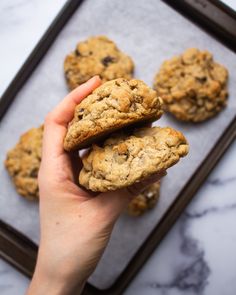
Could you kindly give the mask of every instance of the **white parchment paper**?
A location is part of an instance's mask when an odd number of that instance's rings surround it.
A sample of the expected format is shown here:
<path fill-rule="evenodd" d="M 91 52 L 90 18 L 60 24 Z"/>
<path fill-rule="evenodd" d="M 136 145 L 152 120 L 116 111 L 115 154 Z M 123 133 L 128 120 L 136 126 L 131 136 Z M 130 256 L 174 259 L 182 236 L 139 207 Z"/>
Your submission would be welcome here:
<path fill-rule="evenodd" d="M 113 283 L 126 266 L 137 250 L 173 202 L 181 189 L 201 163 L 236 113 L 236 61 L 235 54 L 162 2 L 155 0 L 144 1 L 140 0 L 86 0 L 76 12 L 55 41 L 48 53 L 19 93 L 1 123 L 0 134 L 0 218 L 14 227 L 37 243 L 39 239 L 39 227 L 38 204 L 27 201 L 17 195 L 3 164 L 7 150 L 13 147 L 22 133 L 33 126 L 37 126 L 42 123 L 46 114 L 64 97 L 67 92 L 63 74 L 63 61 L 66 54 L 74 49 L 77 42 L 92 35 L 103 34 L 114 40 L 123 51 L 132 56 L 136 64 L 135 77 L 142 79 L 151 86 L 154 76 L 163 61 L 181 52 L 190 47 L 197 47 L 201 49 L 207 49 L 213 53 L 216 60 L 226 66 L 230 72 L 229 87 L 230 93 L 228 107 L 216 117 L 204 123 L 194 125 L 180 123 L 166 115 L 155 124 L 163 126 L 169 125 L 182 131 L 186 136 L 190 144 L 190 154 L 177 165 L 168 171 L 168 175 L 162 182 L 160 201 L 154 210 L 140 218 L 134 218 L 123 215 L 117 223 L 108 246 L 95 272 L 89 280 L 93 284 L 99 288 L 107 288 Z"/>

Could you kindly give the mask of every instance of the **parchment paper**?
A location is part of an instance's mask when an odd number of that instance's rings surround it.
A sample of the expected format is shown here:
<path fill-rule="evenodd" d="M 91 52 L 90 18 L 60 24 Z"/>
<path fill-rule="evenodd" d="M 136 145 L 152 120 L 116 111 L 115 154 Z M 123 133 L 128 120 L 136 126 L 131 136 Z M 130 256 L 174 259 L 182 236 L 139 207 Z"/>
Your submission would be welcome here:
<path fill-rule="evenodd" d="M 182 124 L 166 115 L 155 124 L 163 126 L 168 125 L 180 130 L 185 134 L 190 144 L 190 154 L 177 165 L 168 171 L 168 176 L 162 181 L 161 192 L 161 197 L 157 207 L 149 213 L 139 218 L 134 218 L 123 215 L 116 225 L 109 244 L 95 272 L 89 280 L 93 284 L 99 288 L 107 288 L 114 282 L 143 242 L 175 199 L 178 193 L 205 157 L 236 113 L 236 79 L 235 54 L 180 15 L 161 1 L 151 0 L 147 1 L 137 0 L 114 0 L 110 1 L 102 0 L 86 0 L 73 16 L 54 43 L 50 50 L 18 95 L 1 123 L 0 134 L 1 138 L 0 151 L 0 218 L 22 232 L 37 243 L 39 239 L 39 220 L 37 203 L 27 201 L 17 195 L 3 164 L 7 150 L 13 147 L 22 133 L 33 126 L 38 126 L 43 122 L 45 115 L 64 97 L 67 92 L 63 74 L 63 61 L 66 54 L 74 49 L 77 42 L 92 35 L 103 34 L 114 40 L 120 48 L 134 59 L 136 66 L 135 76 L 143 80 L 151 86 L 155 74 L 163 61 L 177 54 L 190 47 L 197 47 L 201 49 L 207 49 L 213 53 L 216 60 L 226 66 L 230 72 L 229 89 L 230 93 L 228 107 L 216 117 L 204 123 L 194 125 L 190 124 Z"/>

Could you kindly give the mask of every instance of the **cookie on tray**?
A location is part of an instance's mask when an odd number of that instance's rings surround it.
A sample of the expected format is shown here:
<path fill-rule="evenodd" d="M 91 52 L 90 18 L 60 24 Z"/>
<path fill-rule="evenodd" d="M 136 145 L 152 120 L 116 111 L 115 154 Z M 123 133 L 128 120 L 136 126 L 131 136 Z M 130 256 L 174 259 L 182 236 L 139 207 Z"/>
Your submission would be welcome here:
<path fill-rule="evenodd" d="M 10 175 L 18 193 L 29 200 L 33 200 L 38 198 L 39 196 L 38 182 L 37 180 L 39 168 L 41 160 L 42 145 L 43 131 L 43 126 L 37 128 L 33 128 L 28 131 L 21 136 L 16 146 L 7 153 L 7 157 L 5 161 L 5 165 Z"/>
<path fill-rule="evenodd" d="M 159 181 L 157 182 L 152 184 L 147 187 L 143 192 L 133 199 L 130 202 L 127 209 L 127 213 L 132 216 L 140 216 L 147 212 L 149 210 L 155 207 L 156 204 L 159 198 L 160 187 L 160 183 Z"/>
<path fill-rule="evenodd" d="M 102 81 L 104 82 L 118 78 L 125 78 L 127 79 L 132 78 L 134 68 L 134 64 L 131 58 L 119 50 L 114 42 L 104 36 L 95 36 L 97 37 L 92 37 L 83 42 L 79 42 L 74 52 L 71 53 L 65 58 L 64 65 L 65 76 L 67 81 L 68 86 L 71 90 L 90 79 L 91 78 L 96 75 L 99 75 Z"/>
<path fill-rule="evenodd" d="M 70 151 L 87 147 L 92 143 L 112 132 L 128 125 L 157 120 L 162 114 L 162 102 L 161 98 L 157 96 L 156 92 L 140 80 L 128 80 L 120 78 L 105 83 L 93 91 L 93 93 L 88 96 L 76 107 L 73 119 L 69 125 L 67 133 L 64 142 L 64 146 L 65 150 Z"/>
<path fill-rule="evenodd" d="M 171 59 L 164 62 L 156 76 L 154 82 L 154 87 L 159 95 L 163 98 L 164 105 L 166 110 L 174 115 L 177 119 L 185 121 L 198 122 L 203 121 L 217 114 L 226 106 L 228 93 L 227 88 L 228 72 L 225 67 L 215 62 L 211 53 L 207 51 L 201 51 L 195 48 L 189 48 L 182 55 L 174 57 Z"/>
<path fill-rule="evenodd" d="M 119 133 L 110 137 L 100 146 L 94 144 L 90 150 L 82 157 L 83 167 L 79 176 L 79 181 L 81 185 L 90 190 L 97 192 L 103 192 L 110 191 L 126 187 L 141 181 L 154 174 L 167 169 L 177 163 L 181 157 L 184 157 L 188 152 L 188 144 L 182 133 L 169 127 L 162 128 L 158 127 L 142 128 L 133 131 L 131 135 L 123 133 Z"/>

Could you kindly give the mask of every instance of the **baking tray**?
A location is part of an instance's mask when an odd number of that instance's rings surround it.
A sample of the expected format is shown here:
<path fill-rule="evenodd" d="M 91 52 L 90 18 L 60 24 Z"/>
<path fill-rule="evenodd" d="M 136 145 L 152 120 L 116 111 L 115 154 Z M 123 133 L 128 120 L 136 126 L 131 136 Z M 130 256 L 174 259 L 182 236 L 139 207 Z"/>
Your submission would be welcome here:
<path fill-rule="evenodd" d="M 140 65 L 151 65 L 136 71 L 136 76 L 143 79 L 150 84 L 155 72 L 162 61 L 182 51 L 187 47 L 193 46 L 207 48 L 215 54 L 217 61 L 220 57 L 222 63 L 229 67 L 230 75 L 234 73 L 233 66 L 235 55 L 225 47 L 183 18 L 171 8 L 161 1 L 151 1 L 145 4 L 141 1 L 130 1 L 127 8 L 125 1 L 93 1 L 93 8 L 96 14 L 93 13 L 95 27 L 91 25 L 83 29 L 83 24 L 87 25 L 84 12 L 91 3 L 91 0 L 86 0 L 80 9 L 76 10 L 80 5 L 82 1 L 69 1 L 55 20 L 3 96 L 0 104 L 1 126 L 4 136 L 1 140 L 1 148 L 2 160 L 5 154 L 5 150 L 12 146 L 22 132 L 34 125 L 40 124 L 47 111 L 51 109 L 66 93 L 66 87 L 63 81 L 61 65 L 62 59 L 56 48 L 61 38 L 78 33 L 77 38 L 72 37 L 69 43 L 65 42 L 65 54 L 73 49 L 76 42 L 96 33 L 105 33 L 117 42 L 121 49 L 135 57 L 135 61 L 140 59 Z M 231 76 L 230 85 L 231 95 L 229 101 L 229 107 L 218 116 L 207 123 L 197 125 L 198 127 L 179 123 L 169 117 L 160 120 L 160 124 L 169 124 L 183 131 L 189 137 L 199 136 L 202 141 L 199 146 L 207 147 L 208 142 L 204 142 L 208 132 L 213 135 L 214 127 L 219 125 L 218 134 L 209 137 L 211 141 L 211 148 L 203 152 L 201 160 L 196 163 L 194 171 L 188 172 L 190 161 L 194 161 L 194 151 L 189 156 L 190 160 L 185 159 L 178 165 L 170 170 L 168 177 L 163 182 L 160 201 L 157 207 L 145 217 L 138 219 L 133 219 L 123 216 L 116 227 L 107 251 L 90 281 L 104 286 L 102 291 L 90 284 L 86 286 L 84 293 L 89 294 L 97 293 L 110 294 L 120 294 L 159 243 L 183 210 L 235 136 L 236 124 L 236 106 L 233 100 L 235 93 L 232 86 L 235 82 L 235 77 Z M 32 275 L 35 264 L 37 251 L 36 236 L 38 219 L 36 206 L 28 203 L 17 196 L 8 178 L 7 194 L 5 190 L 5 201 L 8 196 L 14 222 L 7 215 L 0 223 L 0 255 L 28 276 Z M 130 227 L 136 231 L 142 241 L 132 249 L 132 245 L 127 245 L 132 251 L 128 260 L 123 263 L 123 268 L 109 286 L 99 281 L 99 272 L 106 270 L 110 272 L 116 265 L 107 263 L 110 253 L 116 243 L 115 237 L 122 225 L 126 228 Z M 147 26 L 147 17 L 151 24 L 159 25 L 163 30 L 163 20 L 168 18 L 168 25 L 164 29 L 173 31 L 171 37 L 160 36 L 166 38 L 165 42 L 152 43 L 150 38 L 146 45 L 140 44 L 139 48 L 134 47 L 146 38 L 146 34 L 128 36 L 132 26 L 127 26 L 127 20 L 131 16 L 135 26 L 134 31 L 143 32 L 140 26 Z M 108 28 L 103 32 L 99 32 L 99 26 L 104 28 L 104 24 L 101 24 L 102 15 L 107 15 L 112 11 L 112 21 L 116 20 L 117 13 L 125 14 L 126 20 L 122 26 L 115 26 L 105 17 Z M 224 35 L 218 34 L 219 29 L 213 30 L 218 26 L 206 27 L 214 34 L 228 47 L 235 49 L 231 31 L 226 28 Z M 182 1 L 186 2 L 186 6 L 181 5 L 174 8 L 183 13 L 183 6 L 189 12 L 188 17 L 197 21 L 199 12 L 194 13 L 189 1 Z M 170 203 L 165 195 L 169 180 L 178 193 Z M 22 220 L 31 222 L 30 231 L 23 235 L 19 230 Z M 193 34 L 195 38 L 190 42 L 178 35 L 179 30 L 183 27 L 185 28 L 187 37 Z M 43 92 L 37 88 L 39 73 L 46 67 L 43 72 L 46 77 L 41 88 Z M 72 26 L 73 30 L 67 29 L 78 13 L 80 27 Z M 32 97 L 27 98 L 27 89 L 31 89 L 32 96 L 38 99 L 35 103 L 38 108 L 32 107 Z M 149 232 L 144 234 L 136 229 L 149 222 Z M 51 69 L 46 66 L 49 61 L 53 62 L 55 57 L 61 64 Z M 57 88 L 57 101 L 50 91 L 45 91 L 48 86 Z M 28 206 L 28 216 L 20 216 L 19 213 L 24 206 Z M 181 170 L 183 181 L 178 181 L 179 187 L 174 186 L 177 176 Z M 201 26 L 206 26 L 209 21 L 206 15 L 201 20 Z M 0 210 L 0 219 L 7 212 L 7 208 L 2 206 Z M 149 58 L 155 56 L 153 49 L 157 50 L 157 62 L 152 62 Z M 122 260 L 122 253 L 117 252 L 115 256 Z M 28 109 L 20 108 L 28 101 Z M 155 224 L 156 213 L 161 213 L 158 220 Z M 3 183 L 7 176 L 3 170 Z M 144 21 L 141 17 L 146 10 Z M 17 117 L 17 125 L 12 119 Z M 124 240 L 130 237 L 119 237 Z M 4 192 L 1 185 L 0 193 Z M 218 2 L 210 1 L 212 5 Z M 36 115 L 35 109 L 40 109 Z M 116 7 L 115 13 L 111 8 Z M 9 112 L 5 112 L 10 105 Z M 47 50 L 52 46 L 46 56 Z M 68 24 L 63 28 L 68 19 Z M 16 96 L 16 102 L 12 102 Z M 224 51 L 226 58 L 222 55 Z M 159 18 L 162 23 L 158 23 Z M 153 29 L 158 31 L 158 27 Z M 200 40 L 195 40 L 198 36 Z M 57 81 L 57 76 L 61 78 Z"/>

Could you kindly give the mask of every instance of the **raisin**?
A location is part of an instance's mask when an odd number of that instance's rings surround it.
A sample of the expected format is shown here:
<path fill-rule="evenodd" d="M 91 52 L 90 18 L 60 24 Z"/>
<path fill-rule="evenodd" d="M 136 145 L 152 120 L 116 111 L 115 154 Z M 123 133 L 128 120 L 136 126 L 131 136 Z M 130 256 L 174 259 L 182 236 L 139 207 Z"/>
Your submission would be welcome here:
<path fill-rule="evenodd" d="M 114 58 L 110 56 L 107 56 L 101 60 L 102 64 L 106 67 L 111 63 L 115 62 L 114 61 Z"/>

